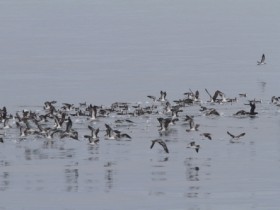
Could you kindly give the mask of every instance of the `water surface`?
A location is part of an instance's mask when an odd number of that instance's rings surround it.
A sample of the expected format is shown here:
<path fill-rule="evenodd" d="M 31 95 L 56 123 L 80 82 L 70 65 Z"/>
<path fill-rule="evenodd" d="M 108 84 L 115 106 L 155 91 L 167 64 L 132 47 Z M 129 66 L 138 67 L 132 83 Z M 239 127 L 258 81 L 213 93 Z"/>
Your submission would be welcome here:
<path fill-rule="evenodd" d="M 198 105 L 184 108 L 179 121 L 167 136 L 159 135 L 157 117 L 167 115 L 159 114 L 128 118 L 136 123 L 132 126 L 115 127 L 132 135 L 132 141 L 104 141 L 105 122 L 114 125 L 114 120 L 127 117 L 113 114 L 91 124 L 100 128 L 100 143 L 96 146 L 90 146 L 82 136 L 88 133 L 87 125 L 91 123 L 84 117 L 73 117 L 74 127 L 79 133 L 80 141 L 69 139 L 55 139 L 54 143 L 49 143 L 46 139 L 30 137 L 20 141 L 18 128 L 13 124 L 11 129 L 0 131 L 6 134 L 0 148 L 0 209 L 189 209 L 279 209 L 280 183 L 278 177 L 280 171 L 279 114 L 279 108 L 269 103 L 272 96 L 279 94 L 278 77 L 280 18 L 278 1 L 215 1 L 215 3 L 203 0 L 197 1 L 166 0 L 162 1 L 74 1 L 34 1 L 2 0 L 0 4 L 0 68 L 1 74 L 0 81 L 1 107 L 6 106 L 11 114 L 26 109 L 43 113 L 43 103 L 48 100 L 58 100 L 57 107 L 67 102 L 77 105 L 85 101 L 89 104 L 109 106 L 115 101 L 124 101 L 136 105 L 147 106 L 153 103 L 146 95 L 159 96 L 160 89 L 167 91 L 167 98 L 173 104 L 175 99 L 183 98 L 189 88 L 200 91 L 203 105 L 210 106 L 206 101 L 210 98 L 203 89 L 207 88 L 211 93 L 218 89 L 231 98 L 238 97 L 237 103 L 214 106 L 223 116 L 211 118 L 201 115 Z M 250 108 L 243 103 L 254 98 L 263 102 L 257 105 L 258 117 L 239 119 L 232 116 L 237 110 Z M 182 120 L 186 114 L 193 115 L 196 122 L 200 124 L 199 131 L 188 133 Z M 168 145 L 170 153 L 166 155 L 158 144 L 150 150 L 151 139 L 162 138 Z M 226 130 L 236 133 L 247 132 L 241 143 L 231 144 Z M 202 146 L 199 153 L 186 148 L 187 143 L 194 140 Z M 200 132 L 212 132 L 213 141 L 206 140 L 199 136 Z M 267 65 L 259 66 L 255 65 L 264 52 Z M 238 93 L 247 93 L 247 98 L 239 98 Z"/>

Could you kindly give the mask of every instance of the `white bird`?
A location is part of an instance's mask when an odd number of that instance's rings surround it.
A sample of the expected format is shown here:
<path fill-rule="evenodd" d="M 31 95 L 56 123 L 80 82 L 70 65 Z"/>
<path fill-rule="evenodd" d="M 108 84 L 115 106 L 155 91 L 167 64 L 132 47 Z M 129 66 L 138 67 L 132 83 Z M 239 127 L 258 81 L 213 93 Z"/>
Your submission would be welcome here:
<path fill-rule="evenodd" d="M 200 145 L 198 145 L 193 141 L 191 142 L 187 145 L 187 148 L 190 148 L 195 149 L 195 150 L 198 154 L 200 147 Z"/>

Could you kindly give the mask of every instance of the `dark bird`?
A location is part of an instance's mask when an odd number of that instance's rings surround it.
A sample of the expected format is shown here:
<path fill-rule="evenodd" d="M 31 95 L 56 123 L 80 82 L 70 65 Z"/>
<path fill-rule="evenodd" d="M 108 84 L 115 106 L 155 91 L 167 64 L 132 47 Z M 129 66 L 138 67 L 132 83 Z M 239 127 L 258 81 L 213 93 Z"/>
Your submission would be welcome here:
<path fill-rule="evenodd" d="M 152 143 L 150 147 L 151 150 L 156 142 L 160 144 L 163 148 L 166 153 L 169 153 L 169 151 L 166 144 L 163 140 L 159 139 L 154 139 L 156 140 L 152 140 Z"/>
<path fill-rule="evenodd" d="M 262 56 L 261 61 L 257 61 L 257 65 L 261 65 L 266 64 L 265 61 L 265 54 L 262 54 Z"/>
<path fill-rule="evenodd" d="M 214 116 L 212 115 L 216 116 L 220 116 L 220 113 L 214 108 L 210 108 L 212 109 L 208 109 L 205 113 L 206 116 Z"/>
<path fill-rule="evenodd" d="M 151 99 L 155 102 L 156 101 L 156 97 L 151 95 L 146 96 Z"/>
<path fill-rule="evenodd" d="M 166 91 L 160 91 L 160 96 L 158 100 L 161 101 L 166 101 L 166 95 L 167 95 Z"/>
<path fill-rule="evenodd" d="M 257 112 L 255 112 L 256 107 L 255 102 L 250 102 L 249 106 L 250 104 L 250 110 L 249 115 L 255 115 L 259 113 Z"/>
<path fill-rule="evenodd" d="M 65 131 L 68 132 L 70 132 L 72 128 L 72 121 L 70 117 L 70 115 L 67 120 L 66 129 Z"/>
<path fill-rule="evenodd" d="M 255 102 L 251 101 L 250 102 L 249 104 L 244 104 L 246 105 L 250 105 L 250 110 L 249 112 L 242 110 L 239 111 L 234 114 L 236 116 L 242 116 L 246 115 L 250 116 L 254 116 L 258 114 L 258 112 L 255 112 L 256 107 Z"/>
<path fill-rule="evenodd" d="M 239 97 L 247 97 L 247 94 L 245 93 L 239 93 Z"/>
<path fill-rule="evenodd" d="M 200 135 L 205 137 L 209 139 L 210 140 L 212 140 L 211 134 L 209 133 L 201 133 Z"/>
<path fill-rule="evenodd" d="M 113 130 L 108 124 L 105 124 L 106 129 L 106 133 L 105 135 L 106 139 L 115 139 L 126 138 L 131 139 L 131 135 L 130 137 L 129 135 L 125 133 L 121 133 L 121 132 L 117 130 Z"/>

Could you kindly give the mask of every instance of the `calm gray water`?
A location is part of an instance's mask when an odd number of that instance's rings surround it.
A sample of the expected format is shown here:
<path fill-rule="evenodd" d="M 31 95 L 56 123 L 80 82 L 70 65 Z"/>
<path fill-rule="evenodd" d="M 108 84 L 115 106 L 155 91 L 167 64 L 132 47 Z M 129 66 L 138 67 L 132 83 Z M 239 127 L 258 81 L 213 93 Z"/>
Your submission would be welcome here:
<path fill-rule="evenodd" d="M 21 139 L 15 124 L 11 120 L 12 128 L 0 130 L 4 135 L 4 143 L 0 145 L 0 210 L 21 209 L 154 209 L 214 210 L 233 209 L 279 209 L 280 184 L 279 177 L 280 169 L 279 108 L 269 102 L 272 96 L 279 96 L 280 18 L 280 1 L 249 0 L 245 1 L 218 0 L 214 2 L 203 0 L 155 0 L 151 1 L 77 0 L 40 1 L 0 0 L 0 107 L 6 106 L 10 114 L 25 109 L 43 113 L 43 103 L 48 100 L 57 100 L 57 108 L 67 101 L 76 105 L 85 101 L 89 104 L 109 106 L 115 101 L 128 102 L 132 111 L 132 105 L 149 106 L 154 104 L 146 95 L 159 96 L 160 90 L 167 91 L 167 99 L 174 105 L 173 100 L 183 98 L 189 88 L 200 91 L 203 105 L 214 107 L 221 113 L 221 117 L 207 117 L 201 114 L 198 105 L 184 107 L 177 123 L 167 135 L 159 135 L 157 117 L 168 117 L 161 113 L 129 118 L 135 123 L 131 126 L 120 126 L 115 128 L 132 135 L 131 141 L 104 140 L 105 122 L 116 127 L 115 120 L 128 118 L 111 113 L 108 117 L 91 122 L 85 117 L 72 117 L 74 127 L 79 133 L 79 140 L 55 138 L 52 145 L 44 138 L 28 137 Z M 204 90 L 206 88 L 212 93 L 218 89 L 231 98 L 237 97 L 238 101 L 232 104 L 210 105 L 207 101 L 209 97 Z M 238 118 L 231 116 L 239 109 L 249 110 L 248 99 L 262 100 L 255 110 L 260 113 L 254 118 Z M 88 125 L 100 128 L 100 144 L 93 146 L 88 144 L 82 135 L 89 134 Z M 186 133 L 185 114 L 194 115 L 195 122 L 200 124 L 199 131 Z M 164 153 L 159 144 L 150 149 L 151 139 L 162 138 L 170 150 L 169 154 Z M 246 132 L 240 143 L 230 144 L 230 137 L 225 133 L 229 131 L 235 134 Z M 185 147 L 193 140 L 202 146 L 199 153 Z M 213 140 L 209 141 L 199 135 L 203 132 L 212 132 Z M 267 65 L 257 66 L 263 52 L 266 56 Z M 247 93 L 247 98 L 239 98 L 238 93 Z M 162 105 L 156 102 L 160 111 Z"/>

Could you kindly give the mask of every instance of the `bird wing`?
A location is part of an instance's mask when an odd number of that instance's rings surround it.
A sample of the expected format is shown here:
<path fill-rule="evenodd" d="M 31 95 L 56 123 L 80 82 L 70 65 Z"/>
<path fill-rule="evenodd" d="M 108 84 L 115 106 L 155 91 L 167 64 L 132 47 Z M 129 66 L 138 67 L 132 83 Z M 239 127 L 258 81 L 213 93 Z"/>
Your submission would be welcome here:
<path fill-rule="evenodd" d="M 212 140 L 211 135 L 210 133 L 205 133 L 204 136 L 208 138 L 210 140 Z"/>
<path fill-rule="evenodd" d="M 263 54 L 261 59 L 261 63 L 263 63 L 265 60 L 265 55 Z"/>
<path fill-rule="evenodd" d="M 156 97 L 154 96 L 149 95 L 146 97 L 150 98 L 155 101 L 156 99 Z"/>
<path fill-rule="evenodd" d="M 228 131 L 227 130 L 227 134 L 231 136 L 233 138 L 235 138 L 235 136 Z"/>
<path fill-rule="evenodd" d="M 239 138 L 245 135 L 247 133 L 243 132 L 245 133 L 242 133 L 235 137 L 238 138 Z"/>
<path fill-rule="evenodd" d="M 169 153 L 169 151 L 165 142 L 161 141 L 159 142 L 158 142 L 164 149 L 166 153 Z"/>
<path fill-rule="evenodd" d="M 98 127 L 95 131 L 95 136 L 97 137 L 99 132 L 99 128 Z"/>
<path fill-rule="evenodd" d="M 151 143 L 150 149 L 152 149 L 156 141 L 157 140 L 152 140 L 152 145 Z"/>
<path fill-rule="evenodd" d="M 205 87 L 206 94 L 207 93 L 209 95 L 211 100 L 213 99 L 211 95 Z"/>
<path fill-rule="evenodd" d="M 72 123 L 71 119 L 68 119 L 68 121 L 66 127 L 66 131 L 69 132 L 70 132 L 70 131 L 72 127 Z"/>
<path fill-rule="evenodd" d="M 128 134 L 124 133 L 120 134 L 121 137 L 125 137 L 131 139 L 131 138 Z"/>
<path fill-rule="evenodd" d="M 105 124 L 107 130 L 112 130 L 112 128 L 107 124 Z"/>

